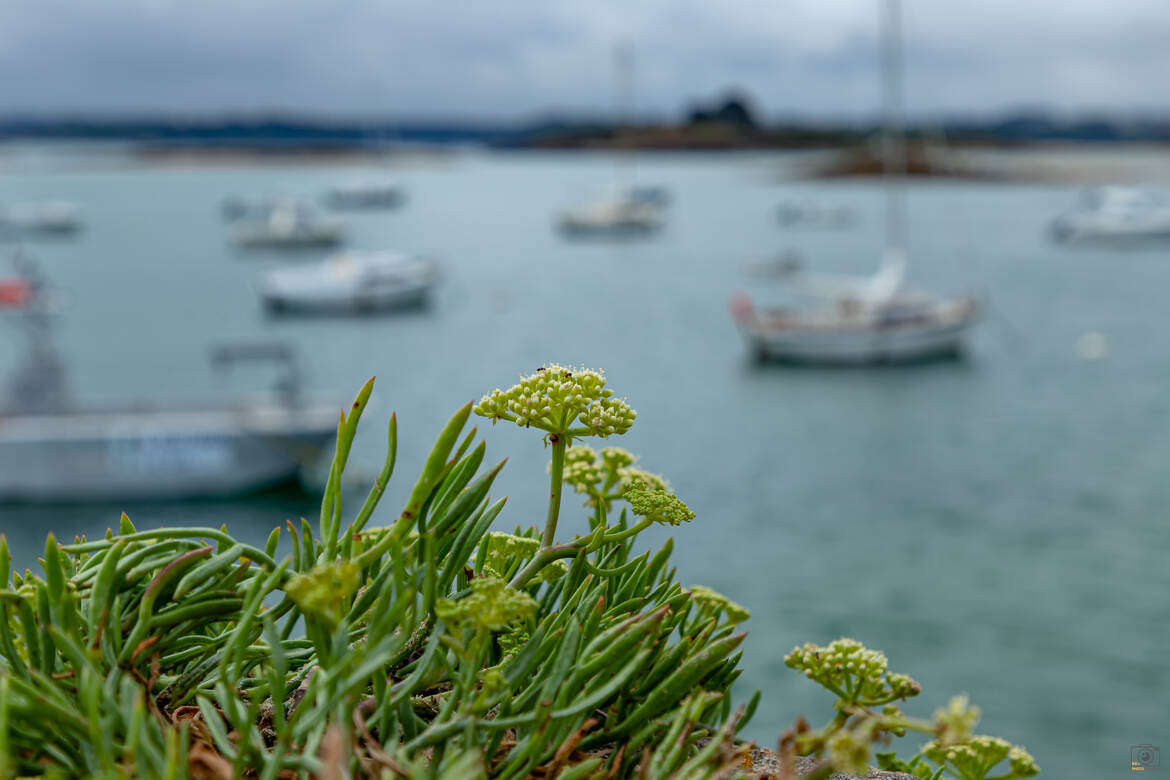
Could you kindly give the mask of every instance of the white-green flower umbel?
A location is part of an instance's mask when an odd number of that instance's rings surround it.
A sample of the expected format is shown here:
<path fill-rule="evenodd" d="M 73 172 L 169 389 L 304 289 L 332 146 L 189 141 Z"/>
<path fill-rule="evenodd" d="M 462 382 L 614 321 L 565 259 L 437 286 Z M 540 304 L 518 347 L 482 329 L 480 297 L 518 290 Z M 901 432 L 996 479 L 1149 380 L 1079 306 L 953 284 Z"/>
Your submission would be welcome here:
<path fill-rule="evenodd" d="M 964 695 L 956 695 L 950 700 L 946 708 L 940 708 L 935 711 L 934 719 L 938 729 L 937 743 L 944 745 L 962 742 L 970 738 L 974 728 L 981 716 L 980 708 L 970 704 L 968 697 Z"/>
<path fill-rule="evenodd" d="M 710 588 L 699 585 L 695 585 L 687 589 L 691 594 L 699 609 L 713 615 L 723 612 L 731 623 L 737 624 L 750 618 L 750 611 Z"/>
<path fill-rule="evenodd" d="M 290 578 L 284 589 L 287 594 L 302 611 L 320 617 L 331 626 L 335 626 L 340 619 L 343 606 L 346 601 L 358 588 L 361 578 L 360 568 L 352 561 L 337 561 L 332 563 L 318 566 L 307 572 Z"/>
<path fill-rule="evenodd" d="M 482 568 L 483 573 L 489 577 L 504 578 L 521 565 L 531 559 L 540 547 L 540 539 L 532 537 L 521 536 L 500 532 L 488 532 Z M 568 567 L 563 561 L 552 561 L 537 574 L 533 581 L 552 581 L 567 573 Z"/>
<path fill-rule="evenodd" d="M 924 747 L 922 752 L 930 760 L 939 765 L 946 766 L 950 773 L 962 780 L 984 780 L 995 767 L 1005 759 L 1009 760 L 1009 772 L 1005 774 L 995 774 L 996 778 L 1026 778 L 1038 774 L 1039 770 L 1030 754 L 1025 750 L 999 738 L 986 736 L 975 736 L 962 743 L 948 746 L 931 743 Z"/>
<path fill-rule="evenodd" d="M 872 720 L 867 720 L 855 732 L 847 729 L 841 729 L 828 738 L 826 746 L 830 761 L 835 769 L 862 777 L 868 776 L 869 751 L 873 737 Z"/>
<path fill-rule="evenodd" d="M 917 695 L 921 690 L 919 684 L 907 675 L 888 673 L 888 660 L 881 652 L 870 650 L 854 639 L 841 638 L 822 648 L 810 642 L 795 649 L 785 657 L 785 664 L 799 671 L 851 703 L 867 706 L 875 706 Z"/>
<path fill-rule="evenodd" d="M 475 413 L 493 421 L 506 420 L 523 427 L 534 427 L 552 434 L 574 436 L 607 436 L 627 433 L 637 414 L 625 401 L 613 397 L 613 392 L 605 387 L 606 381 L 601 371 L 551 364 L 526 377 L 506 391 L 498 389 L 484 396 L 474 408 Z"/>
<path fill-rule="evenodd" d="M 642 487 L 647 487 L 654 490 L 669 491 L 670 487 L 668 482 L 662 476 L 631 466 L 619 468 L 618 473 L 623 490 L 635 486 L 640 483 Z"/>
<path fill-rule="evenodd" d="M 527 593 L 510 587 L 501 579 L 483 576 L 471 581 L 471 594 L 456 601 L 446 600 L 438 602 L 435 607 L 437 616 L 451 628 L 457 630 L 466 627 L 492 632 L 499 632 L 509 626 L 519 623 L 536 612 L 537 602 Z"/>
<path fill-rule="evenodd" d="M 586 506 L 596 507 L 600 502 L 609 510 L 614 500 L 621 498 L 628 489 L 638 487 L 667 491 L 670 485 L 661 477 L 636 467 L 637 457 L 625 449 L 618 447 L 605 447 L 597 451 L 586 445 L 573 445 L 566 450 L 564 458 L 564 481 L 580 493 L 587 495 Z"/>
<path fill-rule="evenodd" d="M 575 489 L 579 493 L 593 494 L 605 478 L 605 472 L 601 464 L 597 463 L 597 453 L 590 447 L 586 445 L 575 445 L 567 448 L 564 459 L 564 481 Z"/>

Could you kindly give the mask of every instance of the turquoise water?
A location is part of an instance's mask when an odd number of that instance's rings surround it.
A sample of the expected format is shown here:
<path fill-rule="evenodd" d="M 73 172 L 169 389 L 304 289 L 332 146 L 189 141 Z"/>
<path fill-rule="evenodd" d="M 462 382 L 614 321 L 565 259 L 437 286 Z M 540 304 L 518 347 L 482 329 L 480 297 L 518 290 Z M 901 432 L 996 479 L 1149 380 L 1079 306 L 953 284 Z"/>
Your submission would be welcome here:
<path fill-rule="evenodd" d="M 769 298 L 776 290 L 744 272 L 744 262 L 794 247 L 818 270 L 865 272 L 877 266 L 883 195 L 876 183 L 796 184 L 778 179 L 787 158 L 769 155 L 655 156 L 638 159 L 638 179 L 673 189 L 669 226 L 652 241 L 617 244 L 565 243 L 551 228 L 552 212 L 607 190 L 615 168 L 600 155 L 465 154 L 407 164 L 392 171 L 410 190 L 403 210 L 352 215 L 350 246 L 431 252 L 443 261 L 447 278 L 430 310 L 375 319 L 267 319 L 250 288 L 255 272 L 297 259 L 235 251 L 217 210 L 224 195 L 285 191 L 309 195 L 367 169 L 352 165 L 60 169 L 37 164 L 0 175 L 0 200 L 62 198 L 81 202 L 90 224 L 79 240 L 36 245 L 35 254 L 65 293 L 58 337 L 78 398 L 95 403 L 131 399 L 207 401 L 265 388 L 263 370 L 215 376 L 205 362 L 210 343 L 276 338 L 300 346 L 311 393 L 345 402 L 368 376 L 378 375 L 374 405 L 351 462 L 370 473 L 379 463 L 385 417 L 399 412 L 400 479 L 387 495 L 385 518 L 399 506 L 435 431 L 457 406 L 549 360 L 605 367 L 612 387 L 641 412 L 622 445 L 642 455 L 644 467 L 665 474 L 699 517 L 675 532 L 676 562 L 685 582 L 713 586 L 753 610 L 741 690 L 763 689 L 766 697 L 748 735 L 768 745 L 802 711 L 815 723 L 829 716 L 830 698 L 784 667 L 782 657 L 794 644 L 850 635 L 886 652 L 894 669 L 916 675 L 925 692 L 908 710 L 926 717 L 954 692 L 968 691 L 985 712 L 982 730 L 1026 744 L 1050 777 L 1101 777 L 1127 774 L 1130 744 L 1170 745 L 1170 534 L 1166 529 L 1170 456 L 1169 248 L 1071 250 L 1050 245 L 1043 234 L 1047 220 L 1074 201 L 1074 187 L 927 183 L 912 188 L 913 280 L 938 291 L 977 290 L 990 304 L 966 361 L 908 369 L 799 370 L 751 365 L 725 308 L 729 294 L 741 288 Z M 256 541 L 284 519 L 314 513 L 313 497 L 292 492 L 227 503 L 0 509 L 0 523 L 19 565 L 32 565 L 46 532 L 100 534 L 126 508 L 138 526 L 226 524 Z M 497 484 L 510 498 L 501 527 L 542 519 L 546 453 L 532 432 L 486 427 L 489 457 L 511 459 Z M 841 232 L 783 229 L 773 217 L 779 202 L 809 196 L 856 207 L 858 224 Z M 1087 331 L 1103 332 L 1111 348 L 1106 360 L 1084 361 L 1074 347 Z M 0 371 L 9 368 L 19 346 L 12 332 L 0 352 Z"/>

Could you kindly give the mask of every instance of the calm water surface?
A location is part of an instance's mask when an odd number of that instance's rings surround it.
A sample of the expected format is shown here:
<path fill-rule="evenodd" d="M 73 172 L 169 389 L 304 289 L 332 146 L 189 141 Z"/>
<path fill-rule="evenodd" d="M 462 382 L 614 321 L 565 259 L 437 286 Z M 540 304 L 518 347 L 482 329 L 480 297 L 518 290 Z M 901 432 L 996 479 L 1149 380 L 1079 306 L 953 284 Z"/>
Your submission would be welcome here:
<path fill-rule="evenodd" d="M 683 580 L 721 590 L 753 610 L 741 689 L 766 694 L 748 735 L 768 744 L 802 711 L 815 722 L 829 715 L 830 698 L 783 666 L 782 657 L 794 644 L 852 635 L 887 653 L 894 669 L 916 675 L 926 691 L 910 712 L 927 716 L 953 692 L 967 691 L 986 712 L 981 730 L 1026 744 L 1051 777 L 1101 777 L 1127 774 L 1130 744 L 1170 745 L 1170 537 L 1166 525 L 1170 494 L 1170 307 L 1170 250 L 1069 250 L 1045 241 L 1045 222 L 1075 198 L 1072 187 L 920 183 L 912 189 L 913 280 L 938 291 L 977 290 L 990 304 L 967 361 L 918 368 L 842 371 L 753 367 L 725 310 L 728 295 L 739 288 L 770 298 L 776 290 L 744 273 L 744 262 L 794 248 L 819 270 L 867 272 L 876 266 L 881 239 L 882 189 L 873 183 L 801 184 L 778 180 L 784 158 L 757 155 L 640 157 L 638 179 L 670 186 L 675 197 L 667 229 L 651 241 L 616 244 L 565 243 L 551 230 L 551 214 L 610 187 L 615 169 L 607 158 L 584 155 L 463 155 L 395 169 L 411 193 L 405 209 L 350 217 L 350 246 L 432 252 L 445 263 L 446 281 L 429 311 L 378 318 L 317 320 L 270 319 L 259 308 L 250 283 L 259 270 L 320 255 L 243 254 L 230 247 L 217 207 L 224 195 L 285 191 L 313 196 L 334 182 L 367 172 L 354 165 L 62 170 L 33 164 L 0 175 L 0 199 L 66 198 L 83 204 L 89 227 L 77 241 L 37 245 L 36 255 L 67 297 L 58 335 L 78 399 L 92 403 L 131 399 L 209 401 L 263 389 L 270 378 L 259 368 L 217 377 L 206 364 L 208 345 L 231 340 L 285 339 L 300 346 L 312 394 L 345 401 L 369 375 L 377 375 L 376 400 L 351 462 L 370 472 L 379 464 L 385 417 L 399 412 L 400 480 L 387 495 L 383 521 L 399 507 L 437 428 L 458 405 L 550 360 L 605 367 L 612 387 L 639 410 L 638 424 L 620 443 L 641 455 L 644 467 L 666 474 L 699 516 L 690 526 L 673 530 Z M 314 499 L 294 491 L 229 503 L 0 509 L 0 523 L 19 565 L 33 565 L 45 534 L 101 533 L 125 508 L 139 526 L 224 524 L 256 541 L 284 519 L 314 514 Z M 541 521 L 546 452 L 531 431 L 486 427 L 489 456 L 511 458 L 498 484 L 511 497 L 500 527 Z M 853 205 L 862 219 L 846 232 L 783 230 L 773 217 L 778 202 L 806 197 Z M 1092 363 L 1078 358 L 1074 344 L 1088 330 L 1107 335 L 1110 355 Z M 0 351 L 0 371 L 10 368 L 20 346 L 12 331 Z"/>

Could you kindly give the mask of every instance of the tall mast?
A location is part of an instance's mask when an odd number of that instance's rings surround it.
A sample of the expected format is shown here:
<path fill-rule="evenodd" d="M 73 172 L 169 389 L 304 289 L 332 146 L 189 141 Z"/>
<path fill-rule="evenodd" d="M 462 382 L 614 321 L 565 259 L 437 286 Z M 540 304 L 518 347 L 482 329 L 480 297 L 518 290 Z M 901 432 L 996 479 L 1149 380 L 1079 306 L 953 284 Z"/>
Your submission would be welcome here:
<path fill-rule="evenodd" d="M 634 93 L 634 46 L 628 41 L 618 41 L 614 47 L 614 135 L 619 144 L 618 154 L 625 158 L 625 167 L 619 164 L 616 174 L 618 189 L 624 186 L 632 186 L 635 170 L 634 149 L 622 150 L 620 146 L 620 137 L 624 128 L 633 124 L 631 116 L 635 98 Z"/>
<path fill-rule="evenodd" d="M 886 241 L 887 253 L 900 253 L 904 264 L 908 238 L 906 191 L 905 177 L 908 171 L 903 101 L 900 0 L 885 0 L 882 43 L 883 109 L 883 126 L 882 147 L 883 169 L 886 186 Z"/>

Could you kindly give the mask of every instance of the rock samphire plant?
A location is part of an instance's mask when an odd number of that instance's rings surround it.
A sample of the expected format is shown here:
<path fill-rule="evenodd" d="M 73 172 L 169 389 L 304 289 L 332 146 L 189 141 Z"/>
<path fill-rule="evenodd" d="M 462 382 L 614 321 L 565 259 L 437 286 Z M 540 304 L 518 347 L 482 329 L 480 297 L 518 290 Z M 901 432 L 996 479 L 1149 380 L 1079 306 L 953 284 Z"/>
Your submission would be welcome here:
<path fill-rule="evenodd" d="M 751 719 L 759 694 L 736 710 L 731 703 L 747 611 L 709 588 L 681 585 L 669 563 L 671 541 L 655 552 L 635 553 L 636 536 L 654 523 L 680 525 L 695 516 L 663 479 L 639 468 L 633 455 L 616 447 L 591 448 L 586 441 L 629 431 L 636 413 L 609 390 L 600 372 L 550 365 L 457 411 L 440 433 L 401 511 L 387 526 L 368 525 L 396 467 L 396 417 L 389 419 L 387 458 L 367 498 L 347 522 L 341 481 L 359 419 L 372 391 L 372 379 L 342 415 L 318 525 L 286 523 L 288 554 L 278 558 L 282 528 L 275 528 L 262 549 L 239 541 L 220 528 L 178 528 L 138 531 L 124 514 L 118 533 L 62 545 L 49 535 L 40 574 L 11 572 L 7 544 L 0 536 L 0 776 L 191 778 L 209 777 L 644 778 L 730 777 L 743 771 L 748 750 L 734 736 Z M 1030 757 L 1000 740 L 969 736 L 977 712 L 960 699 L 930 723 L 904 718 L 893 703 L 918 692 L 912 679 L 886 673 L 884 657 L 841 639 L 827 648 L 801 647 L 787 662 L 838 695 L 836 718 L 818 732 L 799 724 L 781 740 L 782 756 L 808 752 L 829 757 L 828 766 L 861 768 L 872 744 L 909 729 L 931 732 L 934 742 L 907 763 L 879 753 L 878 760 L 925 777 L 1023 777 L 1034 772 Z M 472 414 L 540 431 L 550 452 L 548 512 L 543 526 L 502 533 L 489 531 L 506 503 L 488 496 L 503 463 L 484 468 L 485 444 L 464 429 Z M 562 498 L 569 489 L 584 498 L 569 535 L 560 527 Z M 1005 759 L 1011 768 L 997 776 L 988 773 Z"/>

